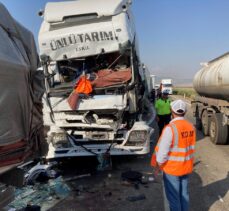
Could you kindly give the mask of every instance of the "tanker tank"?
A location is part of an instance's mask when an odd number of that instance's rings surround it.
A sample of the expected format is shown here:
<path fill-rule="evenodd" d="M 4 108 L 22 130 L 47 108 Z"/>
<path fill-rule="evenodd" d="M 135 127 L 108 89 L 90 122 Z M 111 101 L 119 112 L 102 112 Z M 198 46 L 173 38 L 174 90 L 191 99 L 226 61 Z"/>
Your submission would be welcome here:
<path fill-rule="evenodd" d="M 199 95 L 207 97 L 220 99 L 229 101 L 229 52 L 225 54 L 203 65 L 203 68 L 199 71 L 198 71 L 194 77 L 193 84 L 194 88 Z"/>

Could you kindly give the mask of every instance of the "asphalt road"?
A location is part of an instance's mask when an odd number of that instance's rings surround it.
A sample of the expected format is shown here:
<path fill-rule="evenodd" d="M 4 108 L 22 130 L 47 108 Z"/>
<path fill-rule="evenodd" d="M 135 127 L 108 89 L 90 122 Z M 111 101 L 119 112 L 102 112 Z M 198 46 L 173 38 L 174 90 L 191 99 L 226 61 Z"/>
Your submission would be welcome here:
<path fill-rule="evenodd" d="M 81 211 L 104 211 L 108 210 L 129 211 L 141 210 L 148 211 L 160 211 L 167 210 L 167 206 L 163 191 L 163 187 L 161 175 L 153 181 L 148 180 L 153 176 L 153 172 L 149 164 L 151 155 L 136 157 L 129 157 L 115 158 L 112 160 L 113 166 L 112 170 L 99 172 L 93 171 L 93 160 L 82 159 L 73 161 L 65 168 L 73 175 L 91 173 L 92 176 L 74 180 L 69 183 L 73 190 L 70 196 L 55 206 L 50 210 Z M 204 137 L 200 131 L 197 131 L 197 140 L 194 171 L 190 178 L 190 211 L 229 211 L 229 145 L 225 146 L 214 146 L 208 137 Z M 129 170 L 139 171 L 145 176 L 146 184 L 140 184 L 136 185 L 123 183 L 121 176 L 122 173 Z M 192 113 L 190 107 L 190 103 L 187 99 L 188 111 L 186 117 L 193 122 Z M 131 201 L 127 199 L 136 196 L 144 196 L 141 200 Z M 152 152 L 158 138 L 156 133 L 152 145 Z"/>

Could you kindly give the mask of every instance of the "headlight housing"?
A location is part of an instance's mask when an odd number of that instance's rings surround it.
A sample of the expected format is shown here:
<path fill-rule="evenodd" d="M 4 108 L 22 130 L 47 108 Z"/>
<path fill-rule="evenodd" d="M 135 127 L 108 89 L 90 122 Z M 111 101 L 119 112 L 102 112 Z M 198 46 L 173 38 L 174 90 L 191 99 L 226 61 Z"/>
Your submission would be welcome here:
<path fill-rule="evenodd" d="M 126 144 L 128 146 L 141 146 L 145 144 L 147 137 L 147 131 L 143 130 L 133 130 L 135 131 L 131 131 Z"/>
<path fill-rule="evenodd" d="M 71 147 L 71 145 L 67 138 L 66 134 L 64 133 L 52 133 L 51 137 L 51 141 L 54 147 L 59 148 L 66 148 Z"/>

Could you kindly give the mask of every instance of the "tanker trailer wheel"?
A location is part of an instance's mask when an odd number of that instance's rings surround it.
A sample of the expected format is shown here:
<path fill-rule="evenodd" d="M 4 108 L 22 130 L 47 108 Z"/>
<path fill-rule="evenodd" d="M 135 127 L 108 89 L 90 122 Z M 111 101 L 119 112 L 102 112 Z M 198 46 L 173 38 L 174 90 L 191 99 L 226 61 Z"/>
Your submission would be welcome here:
<path fill-rule="evenodd" d="M 195 125 L 196 129 L 201 130 L 202 129 L 202 125 L 201 120 L 199 117 L 196 117 L 195 120 Z"/>
<path fill-rule="evenodd" d="M 220 113 L 214 113 L 211 117 L 210 122 L 210 126 L 209 130 L 210 136 L 211 141 L 215 144 L 220 144 L 222 145 L 227 143 L 228 131 L 228 126 L 226 125 L 223 126 L 222 121 L 223 123 L 223 115 Z"/>
<path fill-rule="evenodd" d="M 202 131 L 205 136 L 208 136 L 209 134 L 209 124 L 210 126 L 209 122 L 209 118 L 207 110 L 204 110 L 201 116 L 201 119 Z"/>

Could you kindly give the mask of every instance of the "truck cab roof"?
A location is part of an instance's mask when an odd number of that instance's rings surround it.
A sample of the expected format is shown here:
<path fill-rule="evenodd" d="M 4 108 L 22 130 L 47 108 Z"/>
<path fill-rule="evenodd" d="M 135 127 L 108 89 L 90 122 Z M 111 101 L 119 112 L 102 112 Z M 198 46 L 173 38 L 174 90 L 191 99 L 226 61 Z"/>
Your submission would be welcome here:
<path fill-rule="evenodd" d="M 131 0 L 97 0 L 94 5 L 91 0 L 78 0 L 76 1 L 69 1 L 53 3 L 47 3 L 44 13 L 44 19 L 39 32 L 39 37 L 40 55 L 47 55 L 51 61 L 59 61 L 69 59 L 73 59 L 97 55 L 107 53 L 119 52 L 121 48 L 123 49 L 127 48 L 134 42 L 136 42 L 136 33 L 131 11 Z"/>
<path fill-rule="evenodd" d="M 45 9 L 44 18 L 46 22 L 51 23 L 59 22 L 64 21 L 65 18 L 75 16 L 95 14 L 99 17 L 106 16 L 111 16 L 116 15 L 120 13 L 124 10 L 131 4 L 131 0 L 97 0 L 95 5 L 93 4 L 91 0 L 77 0 L 77 1 L 55 2 L 47 3 Z"/>

